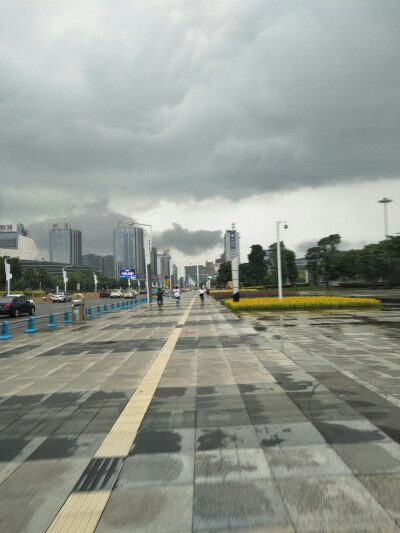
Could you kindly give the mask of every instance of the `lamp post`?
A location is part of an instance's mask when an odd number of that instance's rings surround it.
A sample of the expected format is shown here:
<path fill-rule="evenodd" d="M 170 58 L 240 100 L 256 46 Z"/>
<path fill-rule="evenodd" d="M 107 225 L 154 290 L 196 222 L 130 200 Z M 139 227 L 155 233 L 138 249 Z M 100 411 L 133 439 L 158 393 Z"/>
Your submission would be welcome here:
<path fill-rule="evenodd" d="M 102 272 L 102 270 L 98 270 L 93 273 L 94 281 L 94 291 L 96 294 L 97 290 L 98 279 L 96 274 Z"/>
<path fill-rule="evenodd" d="M 388 237 L 389 234 L 388 229 L 388 223 L 387 208 L 387 204 L 392 202 L 392 200 L 387 198 L 384 198 L 380 200 L 379 199 L 378 203 L 382 203 L 384 207 L 384 223 L 385 237 Z"/>
<path fill-rule="evenodd" d="M 149 244 L 148 251 L 146 246 L 143 243 L 145 258 L 145 276 L 147 291 L 147 295 L 148 309 L 150 309 L 151 295 L 152 295 L 151 288 L 151 257 L 152 235 L 152 225 L 142 223 L 134 221 L 130 221 L 127 225 L 134 226 L 145 226 L 150 228 Z"/>
<path fill-rule="evenodd" d="M 9 263 L 8 263 L 6 258 L 4 258 L 5 275 L 6 281 L 6 294 L 9 295 L 10 293 L 10 280 L 12 279 L 11 268 Z"/>
<path fill-rule="evenodd" d="M 287 229 L 287 225 L 285 221 L 276 221 L 277 241 L 277 261 L 278 283 L 278 294 L 279 300 L 282 300 L 282 279 L 281 258 L 280 241 L 279 226 L 280 224 L 284 224 L 284 228 Z"/>
<path fill-rule="evenodd" d="M 66 271 L 65 270 L 66 267 L 62 267 L 63 278 L 64 284 L 64 292 L 68 291 L 67 290 L 67 284 L 68 280 Z"/>

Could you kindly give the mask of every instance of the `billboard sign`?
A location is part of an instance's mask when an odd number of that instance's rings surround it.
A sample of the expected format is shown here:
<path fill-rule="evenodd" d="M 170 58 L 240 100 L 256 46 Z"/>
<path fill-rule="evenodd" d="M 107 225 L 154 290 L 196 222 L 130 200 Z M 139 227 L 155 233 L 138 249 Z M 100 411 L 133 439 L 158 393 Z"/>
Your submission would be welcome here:
<path fill-rule="evenodd" d="M 236 249 L 236 231 L 231 231 L 230 234 L 230 249 Z"/>
<path fill-rule="evenodd" d="M 123 278 L 136 279 L 135 270 L 136 269 L 121 269 L 120 272 L 120 276 L 118 277 Z"/>

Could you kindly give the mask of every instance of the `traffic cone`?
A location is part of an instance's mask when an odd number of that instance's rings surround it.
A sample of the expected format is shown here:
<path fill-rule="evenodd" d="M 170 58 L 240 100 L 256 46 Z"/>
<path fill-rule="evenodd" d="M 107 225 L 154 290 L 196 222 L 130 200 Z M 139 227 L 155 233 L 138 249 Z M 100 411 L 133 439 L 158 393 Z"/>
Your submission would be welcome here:
<path fill-rule="evenodd" d="M 71 320 L 69 315 L 69 311 L 67 310 L 66 310 L 64 315 L 64 319 L 62 323 L 65 324 L 71 323 Z"/>
<path fill-rule="evenodd" d="M 34 317 L 32 316 L 30 316 L 28 320 L 28 325 L 26 330 L 24 330 L 24 333 L 34 333 L 38 331 L 35 327 L 34 324 Z"/>
<path fill-rule="evenodd" d="M 4 321 L 2 324 L 1 329 L 0 339 L 7 339 L 12 338 L 12 335 L 9 334 L 8 325 L 8 321 Z"/>
<path fill-rule="evenodd" d="M 51 313 L 49 316 L 49 322 L 46 327 L 50 328 L 55 327 L 57 327 L 57 324 L 55 322 L 55 317 L 54 313 Z"/>

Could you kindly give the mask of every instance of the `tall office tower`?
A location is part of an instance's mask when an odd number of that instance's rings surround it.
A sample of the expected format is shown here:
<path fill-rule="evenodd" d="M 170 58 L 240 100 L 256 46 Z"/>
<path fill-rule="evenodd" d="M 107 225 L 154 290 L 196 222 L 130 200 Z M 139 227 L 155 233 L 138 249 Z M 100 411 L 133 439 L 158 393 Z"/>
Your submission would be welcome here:
<path fill-rule="evenodd" d="M 151 255 L 151 267 L 152 275 L 153 279 L 155 279 L 159 276 L 157 276 L 158 272 L 157 263 L 157 249 L 156 247 L 152 247 L 150 257 Z"/>
<path fill-rule="evenodd" d="M 112 255 L 107 255 L 103 257 L 103 274 L 106 276 L 110 277 L 114 277 L 115 272 L 114 263 L 114 256 Z"/>
<path fill-rule="evenodd" d="M 231 261 L 234 256 L 239 256 L 239 263 L 240 261 L 240 255 L 239 234 L 235 228 L 235 224 L 232 224 L 232 228 L 230 230 L 226 230 L 224 238 L 224 261 Z"/>
<path fill-rule="evenodd" d="M 114 277 L 119 280 L 120 270 L 123 269 L 135 269 L 136 277 L 138 279 L 144 279 L 145 273 L 144 243 L 143 238 L 143 229 L 141 228 L 129 225 L 125 227 L 122 223 L 118 223 L 117 227 L 113 230 L 114 254 Z"/>
<path fill-rule="evenodd" d="M 161 263 L 161 269 L 159 273 L 161 274 L 163 279 L 170 279 L 172 273 L 170 270 L 171 255 L 170 255 L 168 247 L 164 247 L 163 250 L 160 263 Z M 167 278 L 165 277 L 168 276 Z"/>
<path fill-rule="evenodd" d="M 65 223 L 63 227 L 58 227 L 58 224 L 53 224 L 52 228 L 50 231 L 50 262 L 66 263 L 65 264 L 81 266 L 82 264 L 82 231 L 71 229 L 69 223 Z"/>
<path fill-rule="evenodd" d="M 92 270 L 94 271 L 98 271 L 103 270 L 103 260 L 104 260 L 103 256 L 101 256 L 94 254 L 87 254 L 83 255 L 83 266 L 87 266 L 88 267 Z"/>

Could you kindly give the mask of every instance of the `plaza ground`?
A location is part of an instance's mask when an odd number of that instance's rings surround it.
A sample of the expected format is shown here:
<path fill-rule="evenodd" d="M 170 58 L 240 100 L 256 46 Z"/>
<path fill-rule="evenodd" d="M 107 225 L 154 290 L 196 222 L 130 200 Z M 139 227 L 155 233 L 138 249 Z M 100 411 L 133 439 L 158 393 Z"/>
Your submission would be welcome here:
<path fill-rule="evenodd" d="M 0 514 L 2 531 L 38 533 L 43 532 L 223 532 L 380 532 L 400 531 L 400 352 L 399 307 L 393 302 L 380 310 L 274 314 L 266 313 L 237 317 L 209 296 L 202 306 L 197 298 L 185 294 L 179 307 L 169 299 L 161 312 L 144 304 L 98 317 L 87 323 L 39 329 L 33 336 L 20 333 L 0 344 Z"/>

